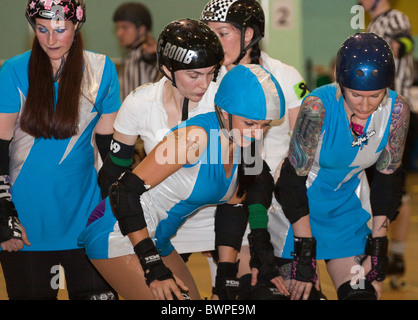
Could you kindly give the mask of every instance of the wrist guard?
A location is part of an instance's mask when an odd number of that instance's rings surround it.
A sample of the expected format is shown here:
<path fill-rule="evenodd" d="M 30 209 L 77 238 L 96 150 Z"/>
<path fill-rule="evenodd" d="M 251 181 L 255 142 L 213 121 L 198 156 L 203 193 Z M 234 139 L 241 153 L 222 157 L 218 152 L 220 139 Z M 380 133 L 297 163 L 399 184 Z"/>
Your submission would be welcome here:
<path fill-rule="evenodd" d="M 263 283 L 269 283 L 271 279 L 279 276 L 279 271 L 274 258 L 274 250 L 272 245 L 270 241 L 270 236 L 269 232 L 265 229 L 253 229 L 248 236 L 250 252 L 251 256 L 250 263 L 250 267 L 258 269 L 258 282 Z"/>
<path fill-rule="evenodd" d="M 371 282 L 376 281 L 380 282 L 384 280 L 386 276 L 386 271 L 388 264 L 388 259 L 387 255 L 388 247 L 388 237 L 377 237 L 373 238 L 370 234 L 367 239 L 367 242 L 365 250 L 365 254 L 371 256 L 371 268 L 370 272 L 366 276 L 366 280 Z"/>
<path fill-rule="evenodd" d="M 317 281 L 316 268 L 316 240 L 314 237 L 310 238 L 304 238 L 294 237 L 294 252 L 291 254 L 295 257 L 292 262 L 291 279 L 293 279 L 304 282 L 310 282 L 314 283 Z"/>
<path fill-rule="evenodd" d="M 161 281 L 169 279 L 174 279 L 172 272 L 166 267 L 162 261 L 161 257 L 155 247 L 153 242 L 150 238 L 146 238 L 133 247 L 135 252 L 138 257 L 144 272 L 145 279 L 148 286 L 155 280 Z"/>
<path fill-rule="evenodd" d="M 0 178 L 0 242 L 7 241 L 11 239 L 22 239 L 22 232 L 19 224 L 17 219 L 18 215 L 13 202 L 11 201 L 10 186 L 10 179 L 8 175 L 2 175 Z"/>
<path fill-rule="evenodd" d="M 216 278 L 215 283 L 215 287 L 213 290 L 213 294 L 216 294 L 220 300 L 238 300 L 239 292 L 239 281 L 237 278 L 238 267 L 238 263 L 222 262 L 218 264 Z"/>

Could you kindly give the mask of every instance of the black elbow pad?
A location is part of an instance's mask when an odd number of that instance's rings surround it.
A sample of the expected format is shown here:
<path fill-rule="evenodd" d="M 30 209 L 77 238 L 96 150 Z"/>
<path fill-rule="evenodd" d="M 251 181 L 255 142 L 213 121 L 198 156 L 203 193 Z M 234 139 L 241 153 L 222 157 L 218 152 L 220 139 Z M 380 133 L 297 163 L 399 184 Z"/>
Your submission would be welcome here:
<path fill-rule="evenodd" d="M 306 184 L 307 176 L 298 176 L 294 168 L 286 157 L 281 168 L 280 175 L 275 185 L 274 192 L 276 199 L 282 207 L 284 214 L 291 224 L 294 223 L 304 216 L 309 215 L 309 203 L 308 201 Z"/>
<path fill-rule="evenodd" d="M 396 171 L 391 174 L 385 174 L 381 173 L 375 169 L 370 189 L 370 200 L 373 216 L 386 216 L 391 221 L 395 220 L 400 206 L 404 190 L 405 180 L 405 172 L 401 165 Z"/>

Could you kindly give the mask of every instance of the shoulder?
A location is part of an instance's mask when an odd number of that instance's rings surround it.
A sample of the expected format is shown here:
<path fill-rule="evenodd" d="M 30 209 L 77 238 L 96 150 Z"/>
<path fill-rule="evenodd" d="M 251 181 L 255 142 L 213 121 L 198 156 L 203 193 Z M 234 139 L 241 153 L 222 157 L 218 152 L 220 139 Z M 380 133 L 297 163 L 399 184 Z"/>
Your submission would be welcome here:
<path fill-rule="evenodd" d="M 26 74 L 27 72 L 27 66 L 28 66 L 31 54 L 31 51 L 27 51 L 27 52 L 20 54 L 9 59 L 5 60 L 1 68 L 4 69 L 13 69 L 18 70 L 26 68 Z"/>
<path fill-rule="evenodd" d="M 276 78 L 283 90 L 287 101 L 297 100 L 300 105 L 300 100 L 304 98 L 308 92 L 308 89 L 306 83 L 298 70 L 294 67 L 290 65 L 284 63 L 276 59 L 269 57 L 266 53 L 262 51 L 261 54 L 261 59 L 264 67 Z"/>
<path fill-rule="evenodd" d="M 156 82 L 152 83 L 147 83 L 140 86 L 139 86 L 132 91 L 129 95 L 133 100 L 143 103 L 146 102 L 157 102 L 162 99 L 161 97 L 163 88 L 167 78 L 163 78 Z"/>
<path fill-rule="evenodd" d="M 392 121 L 403 115 L 409 118 L 410 110 L 410 106 L 408 101 L 406 98 L 399 94 L 397 94 L 394 104 L 393 110 L 392 113 Z"/>
<path fill-rule="evenodd" d="M 92 51 L 84 50 L 84 61 L 86 64 L 90 64 L 96 71 L 97 69 L 95 68 L 104 68 L 105 72 L 110 70 L 115 72 L 116 68 L 116 67 L 113 61 L 107 56 L 103 54 L 97 53 Z"/>
<path fill-rule="evenodd" d="M 294 67 L 290 65 L 286 64 L 279 60 L 271 58 L 268 54 L 263 51 L 261 53 L 261 59 L 263 63 L 263 66 L 277 78 L 280 77 L 284 76 L 293 78 L 302 79 L 302 77 L 299 71 Z"/>
<path fill-rule="evenodd" d="M 397 19 L 401 19 L 405 21 L 409 21 L 409 19 L 406 14 L 396 9 L 393 9 L 389 11 L 387 15 L 389 17 L 396 17 Z"/>

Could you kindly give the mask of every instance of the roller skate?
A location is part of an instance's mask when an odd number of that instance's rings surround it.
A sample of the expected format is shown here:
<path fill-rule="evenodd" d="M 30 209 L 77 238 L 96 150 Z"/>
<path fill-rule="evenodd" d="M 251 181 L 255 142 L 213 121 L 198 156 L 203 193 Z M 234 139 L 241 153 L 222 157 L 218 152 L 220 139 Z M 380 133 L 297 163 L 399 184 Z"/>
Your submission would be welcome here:
<path fill-rule="evenodd" d="M 389 262 L 387 272 L 388 280 L 389 278 L 390 287 L 395 290 L 399 290 L 405 287 L 406 285 L 406 281 L 404 277 L 405 273 L 405 265 L 403 256 L 398 254 L 393 254 L 393 255 L 389 257 Z"/>

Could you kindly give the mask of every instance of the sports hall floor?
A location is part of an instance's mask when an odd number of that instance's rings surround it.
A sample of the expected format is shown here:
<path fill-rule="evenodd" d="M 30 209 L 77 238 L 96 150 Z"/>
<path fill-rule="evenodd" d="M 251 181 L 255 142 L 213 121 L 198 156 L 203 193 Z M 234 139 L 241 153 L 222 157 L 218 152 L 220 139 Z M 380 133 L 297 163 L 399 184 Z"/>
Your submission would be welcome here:
<path fill-rule="evenodd" d="M 412 207 L 412 214 L 408 234 L 408 239 L 406 257 L 406 273 L 404 278 L 406 285 L 402 288 L 398 290 L 392 289 L 389 283 L 389 279 L 385 280 L 383 289 L 382 300 L 418 300 L 418 172 L 411 172 L 407 177 L 407 184 L 411 195 Z M 195 278 L 198 287 L 201 293 L 202 298 L 210 298 L 211 286 L 209 269 L 205 258 L 201 253 L 196 253 L 191 256 L 187 264 Z M 336 294 L 331 281 L 325 269 L 323 261 L 319 261 L 319 264 L 322 282 L 322 287 L 325 294 L 329 300 L 336 300 Z M 7 300 L 7 297 L 3 275 L 0 267 L 0 300 Z M 58 299 L 63 300 L 69 299 L 65 289 L 59 290 Z"/>

